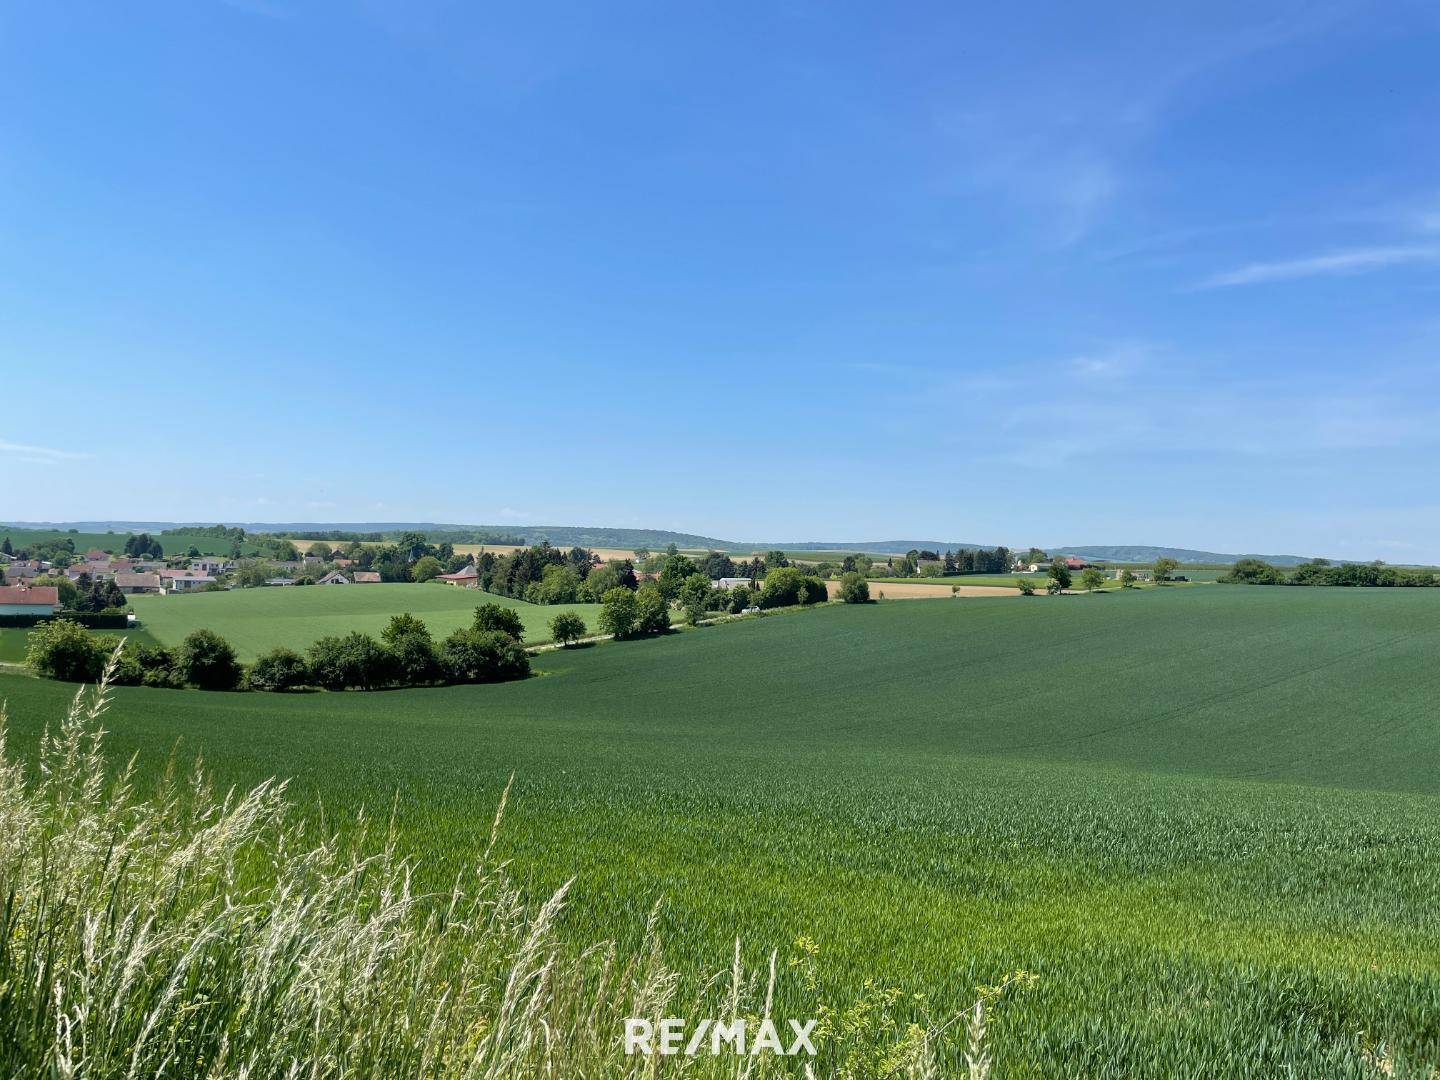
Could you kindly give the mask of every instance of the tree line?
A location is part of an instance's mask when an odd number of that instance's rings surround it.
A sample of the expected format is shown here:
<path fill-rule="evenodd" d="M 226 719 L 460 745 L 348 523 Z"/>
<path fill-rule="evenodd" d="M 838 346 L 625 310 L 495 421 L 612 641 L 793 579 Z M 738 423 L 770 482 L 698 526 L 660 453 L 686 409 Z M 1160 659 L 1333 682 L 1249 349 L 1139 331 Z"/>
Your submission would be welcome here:
<path fill-rule="evenodd" d="M 1289 573 L 1262 560 L 1250 558 L 1238 560 L 1228 573 L 1217 579 L 1225 583 L 1263 585 L 1366 587 L 1440 587 L 1440 575 L 1431 569 L 1397 567 L 1379 563 L 1343 563 L 1336 565 L 1325 559 L 1316 559 L 1296 566 Z"/>
<path fill-rule="evenodd" d="M 31 631 L 26 663 L 39 675 L 64 681 L 96 682 L 113 658 L 112 682 L 117 685 L 278 692 L 310 687 L 332 690 L 361 690 L 509 681 L 530 675 L 529 657 L 523 646 L 524 625 L 516 611 L 493 603 L 477 606 L 471 626 L 459 628 L 438 643 L 422 620 L 408 613 L 393 616 L 378 639 L 359 631 L 318 639 L 302 653 L 283 647 L 272 649 L 247 666 L 240 663 L 233 647 L 220 635 L 206 628 L 191 632 L 176 648 L 125 641 L 113 636 L 91 634 L 74 622 L 58 618 Z"/>

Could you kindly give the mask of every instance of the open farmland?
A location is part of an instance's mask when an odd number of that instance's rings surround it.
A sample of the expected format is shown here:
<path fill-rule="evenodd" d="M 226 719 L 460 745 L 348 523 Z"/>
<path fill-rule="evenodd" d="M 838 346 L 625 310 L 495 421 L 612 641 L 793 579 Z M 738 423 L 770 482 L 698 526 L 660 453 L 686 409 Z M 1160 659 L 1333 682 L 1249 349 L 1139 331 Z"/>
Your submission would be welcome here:
<path fill-rule="evenodd" d="M 1006 596 L 1017 597 L 1022 594 L 1013 585 L 1009 587 L 963 583 L 958 577 L 943 582 L 920 579 L 871 579 L 869 583 L 871 599 L 937 599 L 959 597 L 997 597 Z M 832 599 L 840 596 L 841 584 L 840 580 L 828 580 L 826 584 L 828 594 Z"/>
<path fill-rule="evenodd" d="M 591 604 L 540 606 L 480 591 L 439 584 L 386 583 L 336 586 L 302 586 L 243 589 L 174 596 L 141 595 L 130 598 L 141 625 L 164 644 L 178 644 L 189 631 L 206 627 L 228 638 L 244 662 L 277 645 L 302 650 L 320 637 L 344 634 L 356 630 L 378 635 L 392 615 L 407 611 L 423 619 L 437 639 L 472 622 L 474 608 L 489 601 L 521 612 L 528 641 L 548 641 L 550 621 L 561 611 L 576 611 L 592 628 L 600 606 Z"/>
<path fill-rule="evenodd" d="M 422 859 L 422 884 L 441 885 L 483 846 L 494 803 L 510 772 L 517 774 L 501 846 L 536 895 L 578 875 L 564 929 L 578 940 L 638 940 L 652 902 L 664 896 L 665 957 L 694 981 L 726 967 L 737 934 L 752 966 L 804 933 L 816 940 L 821 994 L 848 1002 L 865 978 L 927 994 L 940 1012 L 973 999 L 973 987 L 1024 967 L 1040 979 L 997 1005 L 991 1031 L 1000 1075 L 1365 1075 L 1380 1056 L 1440 1063 L 1440 674 L 1440 597 L 1430 590 L 1211 588 L 1058 598 L 840 606 L 641 641 L 547 654 L 536 663 L 545 676 L 521 683 L 368 694 L 253 695 L 121 689 L 107 724 L 117 757 L 140 751 L 144 768 L 159 770 L 178 739 L 182 754 L 202 751 L 222 785 L 290 775 L 302 806 L 324 806 L 325 830 L 338 828 L 362 806 L 386 814 L 395 796 L 400 845 Z M 12 741 L 24 754 L 72 691 L 63 685 L 4 675 Z M 784 983 L 779 1015 L 814 1005 Z"/>
<path fill-rule="evenodd" d="M 12 545 L 17 549 L 36 542 L 59 539 L 72 540 L 77 555 L 93 548 L 118 555 L 123 552 L 124 544 L 131 534 L 124 532 L 93 533 L 65 530 L 13 528 L 0 526 L 0 539 L 9 535 Z M 183 556 L 192 546 L 203 555 L 229 556 L 233 548 L 233 541 L 225 538 L 180 532 L 163 534 L 158 532 L 149 534 L 160 542 L 167 557 Z M 259 549 L 252 541 L 248 540 L 242 544 L 242 554 L 253 554 Z"/>

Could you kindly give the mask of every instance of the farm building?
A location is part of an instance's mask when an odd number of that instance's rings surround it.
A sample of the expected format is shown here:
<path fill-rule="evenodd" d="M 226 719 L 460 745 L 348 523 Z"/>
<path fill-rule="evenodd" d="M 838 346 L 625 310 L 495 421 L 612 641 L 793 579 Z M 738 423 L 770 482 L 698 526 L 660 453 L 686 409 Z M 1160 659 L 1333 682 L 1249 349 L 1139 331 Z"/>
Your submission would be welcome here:
<path fill-rule="evenodd" d="M 723 577 L 712 582 L 713 587 L 719 589 L 729 590 L 743 585 L 748 587 L 751 579 L 742 577 Z"/>
<path fill-rule="evenodd" d="M 53 615 L 59 604 L 58 588 L 54 586 L 40 586 L 8 585 L 0 587 L 0 615 Z"/>
<path fill-rule="evenodd" d="M 267 579 L 265 583 L 268 586 L 275 586 L 279 587 L 288 586 L 293 586 L 295 583 L 294 579 L 283 577 L 274 577 L 276 578 Z"/>
<path fill-rule="evenodd" d="M 351 583 L 349 579 L 337 569 L 327 574 L 316 582 L 316 584 L 323 585 L 330 585 L 347 584 Z"/>
<path fill-rule="evenodd" d="M 117 572 L 115 576 L 115 583 L 120 592 L 128 595 L 160 593 L 162 579 L 158 573 L 147 573 Z"/>
<path fill-rule="evenodd" d="M 475 566 L 471 564 L 463 567 L 457 573 L 438 575 L 437 580 L 443 581 L 449 584 L 463 587 L 478 588 L 478 573 Z"/>
<path fill-rule="evenodd" d="M 382 579 L 379 572 L 371 571 L 356 571 L 353 576 L 354 583 L 380 583 Z"/>

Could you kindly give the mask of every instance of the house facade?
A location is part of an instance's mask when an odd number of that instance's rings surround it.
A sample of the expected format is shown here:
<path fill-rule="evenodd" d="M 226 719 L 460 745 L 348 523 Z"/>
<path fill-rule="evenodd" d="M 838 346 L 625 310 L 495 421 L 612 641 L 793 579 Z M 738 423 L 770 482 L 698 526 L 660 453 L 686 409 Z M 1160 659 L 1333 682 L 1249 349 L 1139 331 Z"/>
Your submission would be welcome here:
<path fill-rule="evenodd" d="M 24 615 L 47 616 L 54 614 L 59 605 L 58 587 L 53 586 L 0 585 L 0 615 Z"/>
<path fill-rule="evenodd" d="M 455 573 L 438 575 L 436 579 L 455 586 L 474 588 L 478 588 L 478 573 L 476 567 L 472 564 L 468 564 Z"/>

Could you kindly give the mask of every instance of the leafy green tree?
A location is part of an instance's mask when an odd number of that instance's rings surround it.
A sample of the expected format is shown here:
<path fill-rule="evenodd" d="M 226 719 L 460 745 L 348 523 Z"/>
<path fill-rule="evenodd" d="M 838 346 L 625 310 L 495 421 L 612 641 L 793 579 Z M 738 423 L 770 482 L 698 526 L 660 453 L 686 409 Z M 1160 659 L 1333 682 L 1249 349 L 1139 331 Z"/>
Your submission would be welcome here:
<path fill-rule="evenodd" d="M 657 634 L 666 632 L 670 629 L 669 602 L 653 582 L 639 588 L 634 595 L 636 607 L 635 632 L 642 634 Z"/>
<path fill-rule="evenodd" d="M 758 603 L 762 610 L 799 604 L 800 583 L 803 576 L 797 568 L 787 566 L 768 571 L 761 584 Z"/>
<path fill-rule="evenodd" d="M 0 554 L 4 554 L 8 556 L 13 556 L 14 552 L 10 536 L 7 533 L 0 545 Z"/>
<path fill-rule="evenodd" d="M 1247 558 L 1238 560 L 1227 573 L 1221 576 L 1218 580 L 1225 583 L 1268 585 L 1284 584 L 1285 580 L 1284 574 L 1275 567 L 1259 559 Z"/>
<path fill-rule="evenodd" d="M 599 615 L 598 624 L 601 632 L 622 639 L 628 637 L 634 630 L 637 614 L 636 592 L 622 587 L 616 587 L 605 593 L 602 599 L 602 609 Z"/>
<path fill-rule="evenodd" d="M 278 647 L 260 656 L 246 671 L 245 685 L 253 691 L 280 692 L 294 689 L 305 684 L 309 675 L 308 666 L 300 654 L 288 648 Z"/>
<path fill-rule="evenodd" d="M 1137 578 L 1136 574 L 1129 567 L 1122 570 L 1119 580 L 1122 588 L 1127 589 L 1134 588 L 1136 584 Z"/>
<path fill-rule="evenodd" d="M 36 577 L 31 584 L 35 586 L 51 586 L 56 588 L 60 607 L 74 610 L 79 592 L 75 583 L 70 580 L 66 575 L 57 575 L 47 574 Z"/>
<path fill-rule="evenodd" d="M 1155 560 L 1152 573 L 1153 579 L 1158 583 L 1169 582 L 1179 566 L 1178 561 L 1172 557 L 1162 556 Z"/>
<path fill-rule="evenodd" d="M 862 573 L 854 571 L 845 573 L 841 578 L 839 594 L 842 601 L 847 604 L 861 604 L 870 602 L 870 595 L 868 582 Z"/>
<path fill-rule="evenodd" d="M 96 638 L 77 623 L 64 619 L 54 619 L 32 628 L 28 639 L 27 664 L 36 674 L 58 680 L 74 682 L 96 682 L 100 677 L 108 659 Z"/>
<path fill-rule="evenodd" d="M 1035 587 L 1033 582 L 1026 578 L 1021 577 L 1016 579 L 1016 585 L 1022 596 L 1032 596 L 1035 592 Z"/>
<path fill-rule="evenodd" d="M 1087 567 L 1081 573 L 1081 583 L 1087 592 L 1092 592 L 1104 585 L 1105 578 L 1103 572 L 1095 567 Z"/>
<path fill-rule="evenodd" d="M 765 566 L 767 571 L 771 571 L 782 568 L 786 568 L 791 565 L 790 561 L 783 550 L 775 549 L 767 552 L 764 557 Z"/>
<path fill-rule="evenodd" d="M 324 637 L 313 643 L 306 651 L 311 680 L 325 689 L 340 690 L 347 688 L 373 689 L 389 685 L 394 679 L 394 654 L 369 635 L 356 631 L 345 635 Z"/>
<path fill-rule="evenodd" d="M 569 645 L 582 639 L 586 633 L 586 625 L 579 613 L 565 611 L 558 614 L 551 620 L 550 627 L 553 640 L 563 645 Z"/>
<path fill-rule="evenodd" d="M 740 585 L 728 590 L 727 605 L 731 613 L 740 614 L 756 602 L 757 591 L 746 585 Z"/>
<path fill-rule="evenodd" d="M 441 679 L 441 663 L 428 626 L 420 619 L 408 613 L 392 616 L 380 637 L 393 656 L 394 677 L 399 684 L 411 686 L 430 684 Z"/>
<path fill-rule="evenodd" d="M 186 636 L 176 653 L 176 671 L 184 682 L 204 690 L 232 690 L 238 686 L 242 675 L 242 670 L 232 646 L 220 635 L 207 629 L 198 629 Z"/>
<path fill-rule="evenodd" d="M 1051 584 L 1059 587 L 1053 590 L 1047 585 L 1047 591 L 1058 592 L 1070 587 L 1073 581 L 1071 573 L 1064 559 L 1056 559 L 1051 562 L 1048 572 Z"/>
<path fill-rule="evenodd" d="M 425 555 L 415 562 L 410 571 L 412 580 L 416 582 L 425 582 L 433 579 L 443 572 L 442 564 L 436 556 Z"/>
<path fill-rule="evenodd" d="M 664 598 L 668 601 L 678 598 L 682 587 L 687 579 L 699 572 L 695 564 L 688 556 L 672 554 L 667 556 L 656 586 Z"/>
<path fill-rule="evenodd" d="M 687 578 L 681 587 L 679 595 L 679 601 L 687 623 L 692 626 L 697 624 L 708 610 L 716 591 L 708 576 L 702 573 L 696 573 Z"/>
<path fill-rule="evenodd" d="M 511 637 L 517 641 L 523 640 L 525 631 L 522 618 L 517 610 L 499 605 L 493 602 L 489 602 L 476 607 L 472 627 L 478 632 L 498 632 Z"/>
<path fill-rule="evenodd" d="M 441 645 L 441 660 L 446 676 L 456 683 L 487 683 L 526 678 L 530 673 L 529 657 L 518 640 L 510 635 L 502 632 L 473 629 L 457 629 Z"/>

